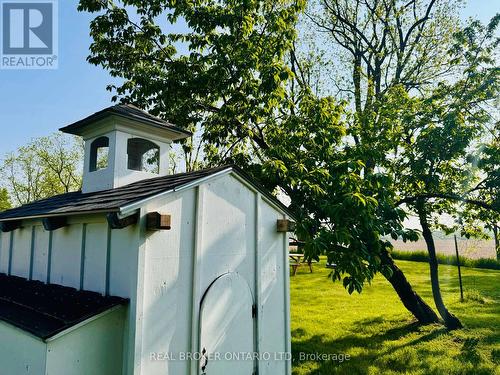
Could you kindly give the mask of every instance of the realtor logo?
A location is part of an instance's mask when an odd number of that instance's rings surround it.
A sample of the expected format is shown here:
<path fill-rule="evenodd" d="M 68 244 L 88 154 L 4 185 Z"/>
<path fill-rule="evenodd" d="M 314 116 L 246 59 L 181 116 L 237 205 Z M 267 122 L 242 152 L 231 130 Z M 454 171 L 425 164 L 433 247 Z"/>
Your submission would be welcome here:
<path fill-rule="evenodd" d="M 47 0 L 41 1 L 33 0 L 29 2 L 14 1 L 4 1 L 1 3 L 2 35 L 1 40 L 2 44 L 0 66 L 3 69 L 53 69 L 57 68 L 57 4 L 54 0 Z"/>

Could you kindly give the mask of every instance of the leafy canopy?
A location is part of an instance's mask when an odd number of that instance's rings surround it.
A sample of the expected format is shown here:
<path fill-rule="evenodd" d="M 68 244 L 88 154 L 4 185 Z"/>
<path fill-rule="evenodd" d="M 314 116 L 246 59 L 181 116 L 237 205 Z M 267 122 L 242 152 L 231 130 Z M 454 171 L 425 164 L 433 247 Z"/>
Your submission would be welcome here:
<path fill-rule="evenodd" d="M 36 139 L 24 146 L 19 147 L 17 151 L 6 156 L 0 169 L 4 183 L 12 199 L 12 203 L 17 206 L 48 197 L 81 189 L 81 165 L 83 158 L 83 146 L 74 139 L 58 133 L 51 136 Z"/>

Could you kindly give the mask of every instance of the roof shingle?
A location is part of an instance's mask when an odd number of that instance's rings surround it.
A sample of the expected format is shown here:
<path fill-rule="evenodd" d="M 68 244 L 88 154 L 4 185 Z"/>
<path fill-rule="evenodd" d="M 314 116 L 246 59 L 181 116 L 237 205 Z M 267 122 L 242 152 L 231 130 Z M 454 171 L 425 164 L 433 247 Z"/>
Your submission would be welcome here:
<path fill-rule="evenodd" d="M 0 213 L 0 221 L 14 220 L 25 218 L 42 217 L 67 214 L 75 214 L 105 212 L 117 212 L 121 207 L 176 188 L 232 167 L 226 166 L 186 173 L 182 173 L 142 180 L 125 186 L 113 189 L 89 193 L 73 192 L 52 197 L 38 201 L 5 211 Z"/>
<path fill-rule="evenodd" d="M 192 136 L 192 133 L 174 125 L 162 119 L 152 115 L 131 104 L 119 104 L 104 109 L 76 122 L 61 128 L 60 131 L 71 134 L 77 135 L 81 135 L 81 129 L 99 120 L 111 115 L 115 115 L 143 123 L 143 124 L 170 130 L 180 135 L 174 139 L 180 139 Z"/>
<path fill-rule="evenodd" d="M 32 334 L 42 339 L 47 339 L 62 331 L 118 305 L 126 304 L 127 300 L 119 297 L 103 296 L 99 293 L 87 291 L 80 291 L 69 287 L 52 284 L 46 284 L 39 281 L 27 280 L 20 277 L 0 274 L 0 319 Z"/>

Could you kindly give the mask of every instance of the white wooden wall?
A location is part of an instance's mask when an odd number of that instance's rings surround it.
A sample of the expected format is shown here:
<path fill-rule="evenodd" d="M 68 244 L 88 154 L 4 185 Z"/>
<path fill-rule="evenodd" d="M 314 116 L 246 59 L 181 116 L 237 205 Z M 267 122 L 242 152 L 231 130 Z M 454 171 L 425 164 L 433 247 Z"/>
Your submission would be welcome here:
<path fill-rule="evenodd" d="M 199 307 L 204 292 L 217 277 L 228 272 L 237 272 L 247 281 L 259 310 L 256 326 L 256 348 L 261 352 L 280 353 L 290 351 L 288 296 L 289 283 L 287 233 L 276 233 L 276 220 L 284 217 L 283 213 L 272 205 L 257 191 L 232 175 L 224 175 L 188 189 L 157 199 L 141 209 L 142 225 L 135 225 L 122 229 L 110 230 L 102 214 L 71 218 L 69 227 L 46 232 L 38 221 L 23 221 L 23 228 L 7 233 L 0 233 L 0 272 L 96 292 L 130 298 L 126 319 L 125 336 L 124 374 L 166 375 L 195 374 L 198 367 L 186 361 L 155 361 L 150 358 L 155 353 L 198 352 Z M 167 231 L 144 232 L 144 214 L 153 210 L 172 216 L 172 229 Z M 291 374 L 289 361 L 272 359 L 259 362 L 259 375 Z"/>
<path fill-rule="evenodd" d="M 143 241 L 139 226 L 131 226 L 121 229 L 110 230 L 103 214 L 73 217 L 69 218 L 69 226 L 50 232 L 45 231 L 40 221 L 23 221 L 23 227 L 14 231 L 6 233 L 0 232 L 0 273 L 72 287 L 77 289 L 93 291 L 106 295 L 112 295 L 131 299 L 126 314 L 125 340 L 123 361 L 124 369 L 133 361 L 137 338 L 135 333 L 137 303 L 139 248 Z"/>
<path fill-rule="evenodd" d="M 4 322 L 0 321 L 0 375 L 36 374 L 45 374 L 46 362 L 46 346 L 44 342 L 35 337 L 30 335 L 19 329 Z"/>
<path fill-rule="evenodd" d="M 123 341 L 124 307 L 119 307 L 103 314 L 70 331 L 59 334 L 46 342 L 20 329 L 0 321 L 0 375 L 17 375 L 32 374 L 36 375 L 49 374 L 80 375 L 122 375 L 122 361 L 123 353 L 120 347 Z"/>
<path fill-rule="evenodd" d="M 122 229 L 110 230 L 106 221 L 102 215 L 70 218 L 69 225 L 51 232 L 45 231 L 40 222 L 36 221 L 23 221 L 23 227 L 12 232 L 4 233 L 0 232 L 0 272 L 39 281 L 52 283 L 95 292 L 129 298 L 135 294 L 135 276 L 137 252 L 141 242 L 140 233 L 137 226 L 132 226 Z"/>
<path fill-rule="evenodd" d="M 123 353 L 120 347 L 123 341 L 124 309 L 119 307 L 73 330 L 47 342 L 46 355 L 46 371 L 38 374 L 90 375 L 122 375 L 122 361 Z"/>
<path fill-rule="evenodd" d="M 147 210 L 152 210 L 171 214 L 172 224 L 172 230 L 154 232 L 146 235 L 144 282 L 144 324 L 142 328 L 143 337 L 141 355 L 138 359 L 141 366 L 140 374 L 188 374 L 189 365 L 188 361 L 155 361 L 151 360 L 152 353 L 177 353 L 190 351 L 191 323 L 191 301 L 192 279 L 191 275 L 196 222 L 195 221 L 195 188 L 180 193 L 172 194 L 162 202 L 160 207 L 155 204 L 150 205 Z"/>
<path fill-rule="evenodd" d="M 143 310 L 142 317 L 141 367 L 135 373 L 158 375 L 197 374 L 197 364 L 183 361 L 154 360 L 153 355 L 157 353 L 199 352 L 198 341 L 199 307 L 203 294 L 217 277 L 228 272 L 238 272 L 247 282 L 255 299 L 259 304 L 259 318 L 256 328 L 258 350 L 274 353 L 283 353 L 289 350 L 289 312 L 286 307 L 288 292 L 287 234 L 276 232 L 276 219 L 284 217 L 282 212 L 268 204 L 262 196 L 232 176 L 226 175 L 185 191 L 169 195 L 159 201 L 152 202 L 144 211 L 158 211 L 172 216 L 172 230 L 147 233 L 145 253 Z M 285 360 L 273 360 L 259 362 L 259 375 L 290 374 L 290 367 Z"/>

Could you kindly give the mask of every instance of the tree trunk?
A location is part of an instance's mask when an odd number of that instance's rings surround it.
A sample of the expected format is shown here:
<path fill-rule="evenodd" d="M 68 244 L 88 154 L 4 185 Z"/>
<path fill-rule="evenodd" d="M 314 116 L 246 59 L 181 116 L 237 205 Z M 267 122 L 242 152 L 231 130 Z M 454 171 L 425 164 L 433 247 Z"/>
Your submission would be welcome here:
<path fill-rule="evenodd" d="M 439 319 L 437 315 L 429 305 L 413 290 L 411 285 L 406 278 L 404 274 L 396 265 L 387 251 L 382 254 L 382 260 L 383 264 L 389 266 L 392 271 L 391 277 L 387 279 L 391 284 L 400 298 L 403 304 L 414 316 L 420 324 L 438 323 Z"/>
<path fill-rule="evenodd" d="M 438 263 L 437 261 L 435 245 L 427 218 L 424 202 L 420 199 L 417 203 L 417 210 L 422 228 L 422 233 L 428 249 L 431 283 L 433 296 L 437 310 L 444 321 L 445 325 L 448 329 L 455 329 L 462 328 L 463 326 L 459 319 L 447 310 L 441 295 L 438 271 Z"/>
<path fill-rule="evenodd" d="M 499 226 L 495 224 L 493 224 L 493 229 L 495 245 L 496 255 L 497 261 L 500 261 L 500 251 Z"/>

